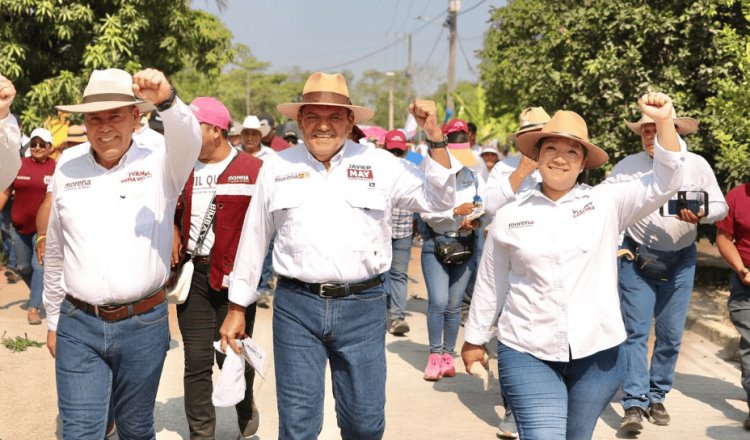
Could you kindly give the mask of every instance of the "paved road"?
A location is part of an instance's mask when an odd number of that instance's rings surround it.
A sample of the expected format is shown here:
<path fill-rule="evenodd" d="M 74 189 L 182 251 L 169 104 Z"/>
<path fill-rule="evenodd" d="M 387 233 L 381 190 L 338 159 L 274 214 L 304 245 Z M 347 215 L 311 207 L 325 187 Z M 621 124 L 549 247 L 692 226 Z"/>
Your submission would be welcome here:
<path fill-rule="evenodd" d="M 419 265 L 419 254 L 415 250 L 410 268 L 410 294 L 416 297 L 409 302 L 411 332 L 405 337 L 386 336 L 388 367 L 386 439 L 493 439 L 502 408 L 496 386 L 490 393 L 482 391 L 480 380 L 460 372 L 457 376 L 434 383 L 425 382 L 421 378 L 428 351 L 426 325 L 426 295 Z M 740 424 L 746 413 L 737 365 L 726 362 L 717 357 L 721 348 L 689 332 L 685 338 L 674 390 L 668 397 L 667 406 L 672 416 L 672 424 L 666 428 L 648 425 L 638 439 L 712 439 L 729 440 L 750 438 Z M 45 348 L 33 348 L 15 355 L 0 346 L 0 440 L 58 438 L 58 425 L 53 362 Z M 172 347 L 167 358 L 156 405 L 157 439 L 188 439 L 187 428 L 183 413 L 182 390 L 182 371 L 183 359 L 180 335 L 172 318 Z M 0 279 L 0 332 L 14 337 L 26 333 L 32 339 L 45 340 L 45 326 L 27 326 L 22 305 L 28 292 L 21 284 L 7 285 Z M 277 420 L 272 367 L 265 381 L 256 380 L 256 399 L 262 413 L 261 439 L 274 439 L 277 435 Z M 628 438 L 616 432 L 622 411 L 618 403 L 613 402 L 598 423 L 594 439 Z M 256 325 L 256 338 L 262 346 L 271 351 L 271 311 L 260 308 Z M 218 409 L 217 416 L 219 422 L 216 439 L 236 439 L 233 409 Z M 329 384 L 321 439 L 339 439 Z"/>

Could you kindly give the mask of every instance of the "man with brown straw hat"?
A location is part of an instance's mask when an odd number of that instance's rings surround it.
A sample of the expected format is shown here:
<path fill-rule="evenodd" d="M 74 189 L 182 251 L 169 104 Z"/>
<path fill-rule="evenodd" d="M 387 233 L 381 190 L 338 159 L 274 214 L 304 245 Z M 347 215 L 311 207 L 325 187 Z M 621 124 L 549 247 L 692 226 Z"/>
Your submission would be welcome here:
<path fill-rule="evenodd" d="M 508 157 L 495 165 L 487 180 L 485 191 L 485 208 L 488 213 L 492 214 L 503 205 L 514 199 L 522 184 L 524 184 L 524 188 L 529 188 L 540 182 L 541 178 L 536 170 L 537 166 L 536 161 L 523 154 L 516 156 Z M 530 107 L 521 111 L 519 118 L 519 130 L 509 136 L 509 140 L 516 141 L 525 134 L 539 132 L 551 118 L 542 107 Z"/>
<path fill-rule="evenodd" d="M 53 178 L 52 210 L 48 227 L 45 262 L 44 302 L 48 321 L 48 348 L 55 359 L 58 399 L 63 438 L 100 440 L 105 434 L 108 405 L 112 399 L 119 438 L 147 439 L 155 436 L 153 422 L 155 396 L 170 340 L 164 284 L 169 274 L 174 215 L 177 198 L 197 159 L 201 146 L 201 129 L 190 109 L 176 97 L 176 93 L 162 72 L 148 68 L 132 76 L 119 68 L 93 71 L 84 92 L 82 104 L 58 106 L 61 111 L 83 114 L 90 146 L 86 153 L 72 157 L 57 168 Z M 132 137 L 143 111 L 153 110 L 154 106 L 163 118 L 166 132 L 166 148 L 158 149 L 142 146 Z"/>
<path fill-rule="evenodd" d="M 304 142 L 265 160 L 244 226 L 229 288 L 230 310 L 221 329 L 222 344 L 237 349 L 235 340 L 244 334 L 243 309 L 258 299 L 257 287 L 269 241 L 276 232 L 272 266 L 279 277 L 274 299 L 274 357 L 281 439 L 315 439 L 322 424 L 326 363 L 330 363 L 339 428 L 344 439 L 380 439 L 384 434 L 386 299 L 382 277 L 391 265 L 390 213 L 393 207 L 415 211 L 441 211 L 454 206 L 455 174 L 461 167 L 450 156 L 438 124 L 434 102 L 417 99 L 409 108 L 433 145 L 423 173 L 384 150 L 370 148 L 347 139 L 353 125 L 372 118 L 373 110 L 351 104 L 345 78 L 339 74 L 314 73 L 306 80 L 301 102 L 278 105 L 279 112 L 298 121 Z"/>
<path fill-rule="evenodd" d="M 628 367 L 623 386 L 624 396 L 621 402 L 625 411 L 621 424 L 622 431 L 636 432 L 641 430 L 644 415 L 655 425 L 668 425 L 670 417 L 663 403 L 671 388 L 693 286 L 696 260 L 697 223 L 711 224 L 727 216 L 728 207 L 710 165 L 699 155 L 687 151 L 685 163 L 685 175 L 680 191 L 688 198 L 707 192 L 708 198 L 707 208 L 695 206 L 695 213 L 689 209 L 681 209 L 670 216 L 668 207 L 655 211 L 626 229 L 622 247 L 629 250 L 634 258 L 621 258 L 619 262 L 619 284 L 622 314 L 628 337 L 624 347 Z M 615 181 L 639 178 L 652 169 L 656 130 L 654 121 L 645 114 L 636 123 L 626 122 L 629 129 L 641 137 L 643 151 L 626 157 L 615 165 L 608 180 Z M 683 135 L 698 131 L 698 122 L 691 118 L 679 117 L 673 112 L 672 121 L 678 133 Z M 655 317 L 655 339 L 650 368 L 648 358 L 648 340 L 652 322 Z"/>

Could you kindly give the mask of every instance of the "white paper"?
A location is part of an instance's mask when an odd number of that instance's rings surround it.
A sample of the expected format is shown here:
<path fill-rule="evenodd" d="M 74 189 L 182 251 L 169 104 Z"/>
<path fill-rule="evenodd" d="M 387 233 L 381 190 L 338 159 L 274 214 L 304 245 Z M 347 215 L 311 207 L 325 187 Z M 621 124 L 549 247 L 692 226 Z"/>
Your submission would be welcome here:
<path fill-rule="evenodd" d="M 264 374 L 265 372 L 266 352 L 254 341 L 250 338 L 245 338 L 241 343 L 243 348 L 244 356 L 247 362 L 249 362 L 255 370 L 261 377 L 265 378 Z"/>

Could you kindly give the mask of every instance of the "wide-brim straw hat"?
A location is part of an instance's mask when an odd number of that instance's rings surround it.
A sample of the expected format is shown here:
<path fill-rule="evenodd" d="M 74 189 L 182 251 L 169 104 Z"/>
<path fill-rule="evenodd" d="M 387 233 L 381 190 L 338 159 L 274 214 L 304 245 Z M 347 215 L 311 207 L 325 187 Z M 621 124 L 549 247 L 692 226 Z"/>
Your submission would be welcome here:
<path fill-rule="evenodd" d="M 277 105 L 277 110 L 284 115 L 292 119 L 297 119 L 297 115 L 300 108 L 305 105 L 318 105 L 342 107 L 347 108 L 353 112 L 355 124 L 364 122 L 372 118 L 374 114 L 373 110 L 368 108 L 352 105 L 350 100 L 349 93 L 345 78 L 340 74 L 328 74 L 320 72 L 315 72 L 307 80 L 303 88 L 303 92 L 301 102 L 295 103 L 285 103 Z"/>
<path fill-rule="evenodd" d="M 468 167 L 473 167 L 477 165 L 477 161 L 476 157 L 472 151 L 471 146 L 469 142 L 465 142 L 463 143 L 448 143 L 447 146 L 448 150 L 463 166 Z"/>
<path fill-rule="evenodd" d="M 550 120 L 540 131 L 528 133 L 518 137 L 516 141 L 516 147 L 525 155 L 535 160 L 538 158 L 538 151 L 536 148 L 537 143 L 544 138 L 553 137 L 561 137 L 570 139 L 576 141 L 586 148 L 587 157 L 583 168 L 595 168 L 608 162 L 608 155 L 604 150 L 589 141 L 587 126 L 585 120 L 579 115 L 572 111 L 561 110 L 556 112 Z"/>
<path fill-rule="evenodd" d="M 88 142 L 88 140 L 84 126 L 80 125 L 72 125 L 68 127 L 68 131 L 67 135 L 66 142 L 76 142 L 81 143 Z"/>
<path fill-rule="evenodd" d="M 154 105 L 135 97 L 132 89 L 133 83 L 132 76 L 124 70 L 118 69 L 107 69 L 105 70 L 94 70 L 91 75 L 84 91 L 82 103 L 78 104 L 55 106 L 60 111 L 71 113 L 91 113 L 115 109 L 128 106 L 135 105 L 143 114 L 155 110 Z"/>
<path fill-rule="evenodd" d="M 672 110 L 672 120 L 676 128 L 676 131 L 680 134 L 689 134 L 697 131 L 699 127 L 699 122 L 693 118 L 687 117 L 677 117 L 674 108 Z M 655 123 L 654 120 L 646 115 L 642 114 L 641 118 L 635 122 L 624 121 L 630 130 L 639 135 L 641 134 L 642 127 L 644 124 Z"/>
<path fill-rule="evenodd" d="M 539 130 L 548 122 L 550 121 L 550 117 L 542 107 L 530 107 L 523 110 L 522 111 L 519 116 L 519 130 L 509 136 L 509 140 L 515 140 L 518 136 L 522 134 Z"/>

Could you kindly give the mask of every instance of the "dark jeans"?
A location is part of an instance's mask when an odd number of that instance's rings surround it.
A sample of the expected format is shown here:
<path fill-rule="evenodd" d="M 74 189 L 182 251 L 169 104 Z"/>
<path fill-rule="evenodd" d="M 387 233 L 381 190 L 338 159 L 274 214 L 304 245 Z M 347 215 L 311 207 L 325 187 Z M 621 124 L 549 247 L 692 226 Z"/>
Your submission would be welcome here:
<path fill-rule="evenodd" d="M 746 393 L 748 405 L 750 408 L 750 286 L 743 285 L 736 273 L 732 273 L 730 280 L 730 296 L 728 300 L 728 308 L 731 319 L 741 337 L 739 347 L 742 374 L 741 377 L 741 384 Z"/>
<path fill-rule="evenodd" d="M 229 302 L 227 290 L 217 291 L 209 287 L 207 274 L 202 271 L 200 267 L 196 266 L 187 300 L 182 304 L 177 306 L 178 323 L 183 339 L 185 358 L 184 387 L 185 391 L 184 403 L 191 439 L 213 439 L 216 425 L 215 409 L 212 403 L 212 372 L 215 359 L 221 369 L 226 356 L 216 351 L 213 346 L 213 342 L 220 339 L 219 330 L 227 314 Z M 236 405 L 239 426 L 241 431 L 252 415 L 254 370 L 247 362 L 245 370 L 246 390 L 244 399 Z M 245 332 L 251 336 L 254 324 L 256 308 L 253 304 L 246 308 L 245 316 L 246 322 Z"/>

